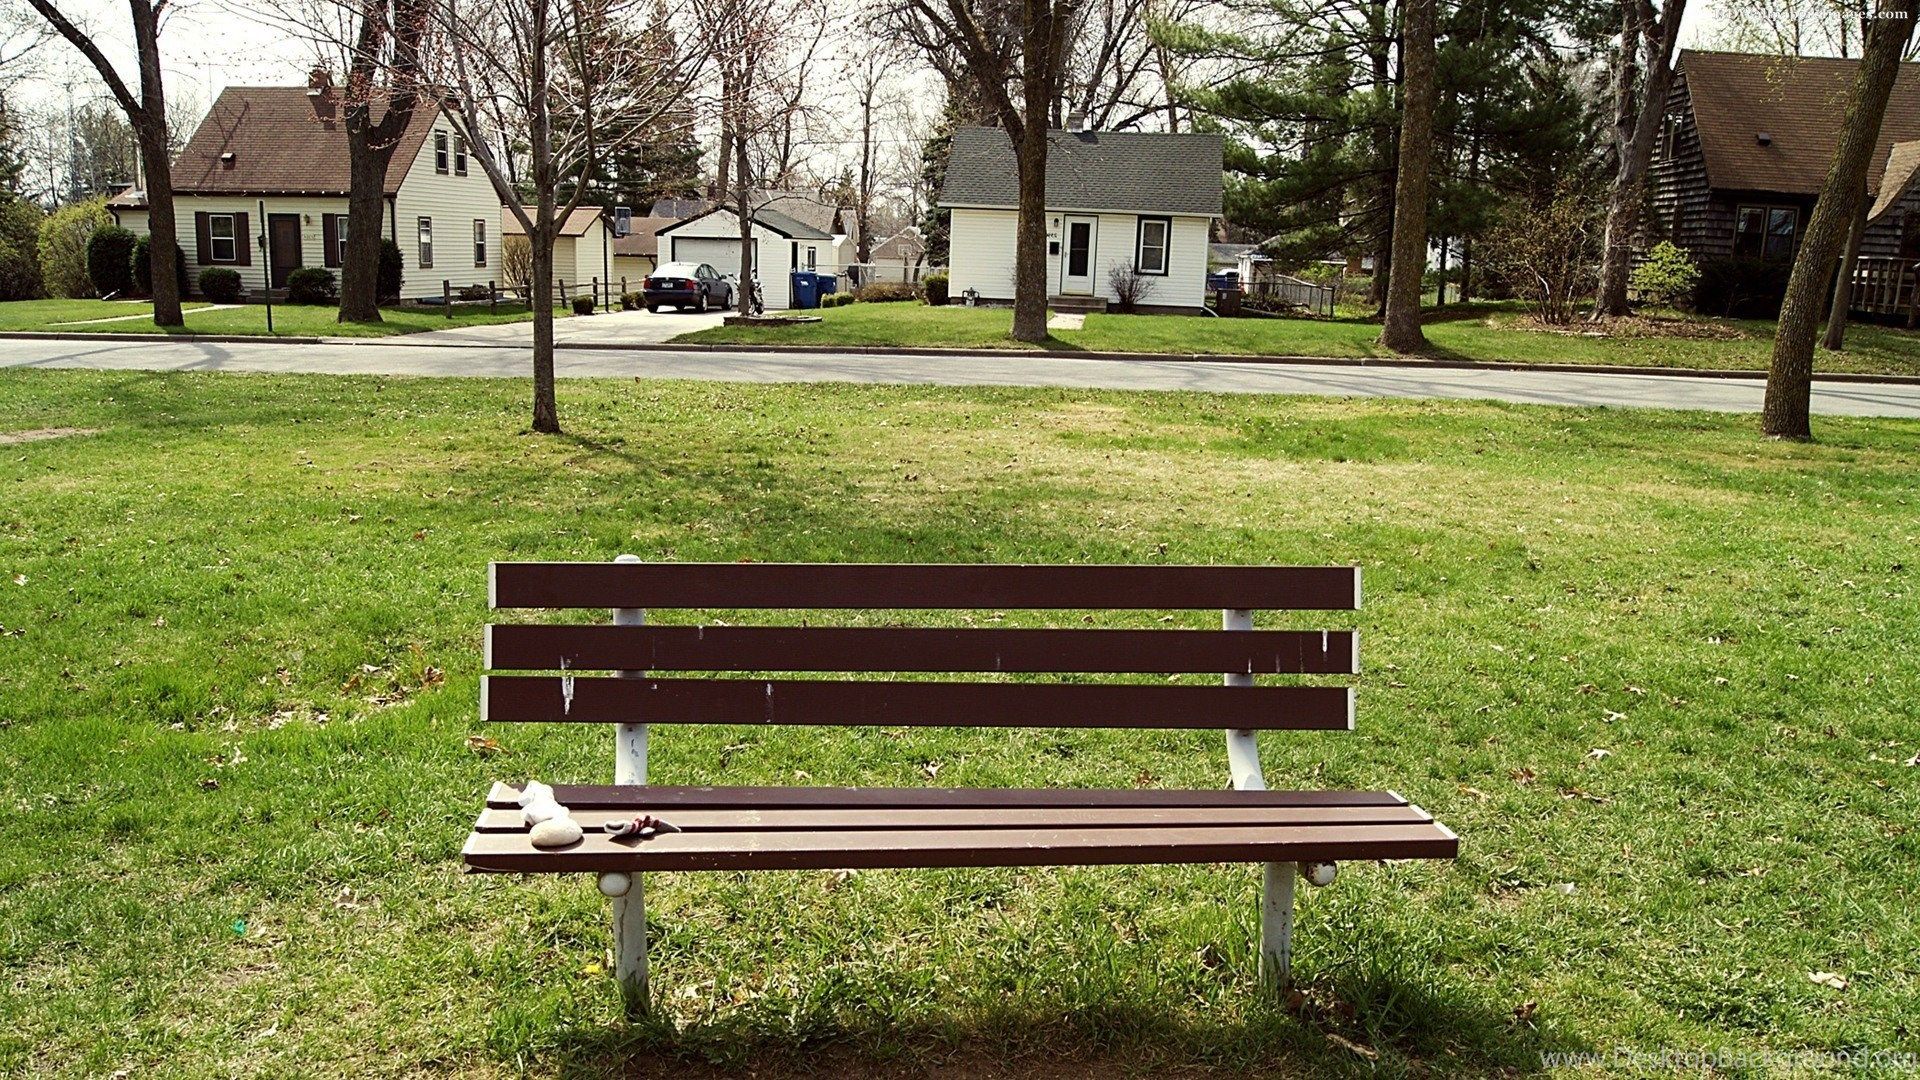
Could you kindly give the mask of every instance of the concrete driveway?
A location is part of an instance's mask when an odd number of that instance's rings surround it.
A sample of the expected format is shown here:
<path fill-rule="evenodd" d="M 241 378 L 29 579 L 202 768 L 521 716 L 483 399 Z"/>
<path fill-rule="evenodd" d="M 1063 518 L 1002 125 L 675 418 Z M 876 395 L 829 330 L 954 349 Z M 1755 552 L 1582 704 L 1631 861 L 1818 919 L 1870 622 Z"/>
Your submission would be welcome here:
<path fill-rule="evenodd" d="M 721 325 L 725 312 L 690 313 L 667 309 L 655 314 L 643 310 L 603 312 L 590 316 L 557 317 L 554 324 L 556 342 L 566 344 L 658 344 L 684 333 Z M 357 344 L 428 346 L 440 345 L 531 346 L 532 322 L 468 326 L 386 338 L 354 339 Z"/>

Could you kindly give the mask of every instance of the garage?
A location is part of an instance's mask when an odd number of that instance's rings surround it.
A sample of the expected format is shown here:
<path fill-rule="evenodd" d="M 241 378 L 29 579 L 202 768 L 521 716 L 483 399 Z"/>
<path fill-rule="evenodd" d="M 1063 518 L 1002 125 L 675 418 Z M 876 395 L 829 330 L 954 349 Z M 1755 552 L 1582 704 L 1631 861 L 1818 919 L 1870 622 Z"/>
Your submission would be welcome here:
<path fill-rule="evenodd" d="M 832 236 L 773 211 L 757 211 L 752 222 L 753 241 L 765 307 L 771 311 L 791 306 L 789 272 L 805 263 L 801 247 L 832 242 Z M 724 208 L 718 208 L 675 223 L 657 232 L 664 261 L 706 263 L 725 275 L 738 276 L 741 262 L 738 214 Z"/>

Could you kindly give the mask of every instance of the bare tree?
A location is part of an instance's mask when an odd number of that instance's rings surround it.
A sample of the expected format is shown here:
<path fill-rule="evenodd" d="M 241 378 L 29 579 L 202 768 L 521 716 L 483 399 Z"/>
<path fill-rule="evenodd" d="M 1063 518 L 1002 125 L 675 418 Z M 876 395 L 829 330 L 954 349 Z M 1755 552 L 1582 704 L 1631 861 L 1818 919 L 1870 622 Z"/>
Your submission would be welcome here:
<path fill-rule="evenodd" d="M 36 51 L 53 37 L 53 28 L 40 16 L 10 0 L 0 0 L 0 98 L 4 98 L 14 85 L 39 74 L 39 67 L 34 63 Z"/>
<path fill-rule="evenodd" d="M 181 299 L 182 286 L 173 254 L 178 245 L 170 171 L 169 134 L 159 43 L 162 19 L 170 0 L 128 0 L 138 71 L 138 95 L 132 91 L 91 35 L 79 28 L 50 0 L 27 0 L 49 25 L 92 63 L 126 117 L 138 140 L 148 206 L 154 323 L 158 326 L 183 326 Z"/>
<path fill-rule="evenodd" d="M 543 433 L 560 431 L 555 395 L 553 319 L 553 251 L 561 226 L 579 206 L 589 178 L 614 153 L 647 136 L 667 114 L 681 107 L 699 60 L 674 36 L 649 33 L 644 0 L 450 0 L 434 8 L 432 65 L 445 81 L 450 119 L 528 239 L 531 252 L 534 390 L 532 429 Z M 516 188 L 516 176 L 485 117 L 498 117 L 527 139 L 526 181 L 531 185 L 534 206 L 526 206 Z M 564 183 L 572 195 L 562 205 L 555 195 Z"/>
<path fill-rule="evenodd" d="M 1627 290 L 1635 231 L 1638 227 L 1654 143 L 1661 127 L 1674 72 L 1674 53 L 1687 0 L 1666 0 L 1662 11 L 1656 12 L 1652 0 L 1620 0 L 1622 34 L 1615 59 L 1613 132 L 1617 160 L 1615 178 L 1609 201 L 1604 246 L 1594 315 L 1595 319 L 1628 313 Z"/>
<path fill-rule="evenodd" d="M 1902 54 L 1912 39 L 1920 0 L 1887 0 L 1869 26 L 1863 56 L 1841 121 L 1838 147 L 1795 258 L 1777 328 L 1762 415 L 1763 433 L 1776 438 L 1810 439 L 1810 402 L 1814 338 L 1829 275 L 1866 192 L 1865 184 Z"/>
<path fill-rule="evenodd" d="M 904 7 L 895 22 L 904 22 L 910 35 L 931 50 L 928 58 L 939 68 L 942 56 L 959 56 L 983 110 L 1005 131 L 1014 149 L 1019 197 L 1016 236 L 1013 338 L 1034 343 L 1045 340 L 1047 299 L 1045 181 L 1051 119 L 1062 88 L 1070 41 L 1080 15 L 1080 0 L 900 0 Z"/>
<path fill-rule="evenodd" d="M 1437 91 L 1435 63 L 1436 0 L 1403 0 L 1403 36 L 1401 49 L 1402 111 L 1392 236 L 1392 251 L 1381 344 L 1397 352 L 1412 353 L 1427 348 L 1419 317 L 1427 248 L 1427 205 L 1434 137 L 1433 122 Z"/>

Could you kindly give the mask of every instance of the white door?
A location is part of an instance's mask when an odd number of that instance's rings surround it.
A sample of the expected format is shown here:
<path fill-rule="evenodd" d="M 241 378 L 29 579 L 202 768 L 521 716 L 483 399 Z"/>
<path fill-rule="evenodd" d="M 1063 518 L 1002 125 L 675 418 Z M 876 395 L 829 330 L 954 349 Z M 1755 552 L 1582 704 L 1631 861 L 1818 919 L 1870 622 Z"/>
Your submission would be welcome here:
<path fill-rule="evenodd" d="M 1095 237 L 1099 220 L 1094 217 L 1066 216 L 1063 220 L 1063 234 L 1061 282 L 1060 293 L 1070 295 L 1091 295 L 1095 292 L 1094 281 Z"/>

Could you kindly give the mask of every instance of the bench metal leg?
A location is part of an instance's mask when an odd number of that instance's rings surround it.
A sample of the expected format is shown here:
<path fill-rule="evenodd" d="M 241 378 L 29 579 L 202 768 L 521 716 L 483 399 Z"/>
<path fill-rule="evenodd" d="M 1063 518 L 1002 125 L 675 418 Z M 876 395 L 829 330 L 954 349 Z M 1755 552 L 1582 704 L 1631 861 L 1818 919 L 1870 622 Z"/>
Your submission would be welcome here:
<path fill-rule="evenodd" d="M 647 929 L 643 891 L 639 873 L 602 875 L 600 888 L 612 898 L 615 942 L 615 971 L 629 1015 L 640 1016 L 649 1010 Z M 643 724 L 619 724 L 616 730 L 615 785 L 645 785 L 647 777 L 648 727 Z M 645 624 L 644 608 L 621 608 L 613 610 L 614 625 L 636 626 Z M 621 554 L 616 563 L 640 563 L 639 556 Z M 644 671 L 619 671 L 621 677 L 641 678 Z"/>
<path fill-rule="evenodd" d="M 1291 862 L 1264 863 L 1260 911 L 1260 950 L 1259 973 L 1263 985 L 1281 991 L 1291 988 L 1291 939 L 1294 917 L 1294 897 L 1296 878 L 1296 864 Z"/>

